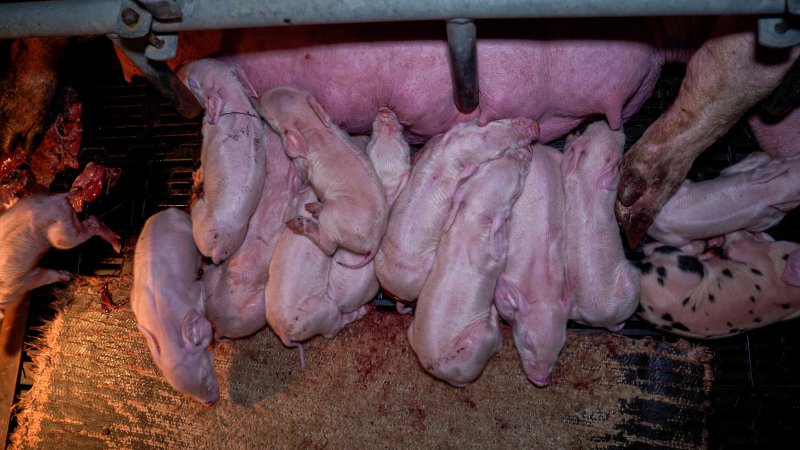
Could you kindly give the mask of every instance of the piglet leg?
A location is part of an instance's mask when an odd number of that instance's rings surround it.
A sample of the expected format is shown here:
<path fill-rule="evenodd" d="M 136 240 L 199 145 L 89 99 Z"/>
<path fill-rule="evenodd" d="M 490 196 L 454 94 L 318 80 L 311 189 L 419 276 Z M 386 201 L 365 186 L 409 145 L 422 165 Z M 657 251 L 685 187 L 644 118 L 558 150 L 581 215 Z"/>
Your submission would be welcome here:
<path fill-rule="evenodd" d="M 319 247 L 326 255 L 331 256 L 336 250 L 336 243 L 321 234 L 318 221 L 306 217 L 298 216 L 286 222 L 286 227 L 296 234 L 303 235 L 307 237 Z"/>
<path fill-rule="evenodd" d="M 369 312 L 370 308 L 365 305 L 353 311 L 345 313 L 341 312 L 337 304 L 332 300 L 326 297 L 313 296 L 309 298 L 298 308 L 294 323 L 289 328 L 289 336 L 291 340 L 298 342 L 303 341 L 320 334 L 326 338 L 332 338 L 342 329 L 350 323 L 363 317 Z"/>
<path fill-rule="evenodd" d="M 631 246 L 636 246 L 652 223 L 655 216 L 683 182 L 695 158 L 727 131 L 749 109 L 773 90 L 780 82 L 794 59 L 785 54 L 771 54 L 772 61 L 766 61 L 756 54 L 755 36 L 748 21 L 737 18 L 722 18 L 717 24 L 712 37 L 702 45 L 688 63 L 686 73 L 676 100 L 664 114 L 648 128 L 642 137 L 625 156 L 622 167 L 619 195 L 616 211 L 618 220 Z"/>
<path fill-rule="evenodd" d="M 58 221 L 49 227 L 47 231 L 47 240 L 54 248 L 61 249 L 70 249 L 79 245 L 95 235 L 100 237 L 111 245 L 115 251 L 120 252 L 121 246 L 119 241 L 120 237 L 106 226 L 96 216 L 91 216 L 81 222 L 73 211 L 69 220 Z"/>

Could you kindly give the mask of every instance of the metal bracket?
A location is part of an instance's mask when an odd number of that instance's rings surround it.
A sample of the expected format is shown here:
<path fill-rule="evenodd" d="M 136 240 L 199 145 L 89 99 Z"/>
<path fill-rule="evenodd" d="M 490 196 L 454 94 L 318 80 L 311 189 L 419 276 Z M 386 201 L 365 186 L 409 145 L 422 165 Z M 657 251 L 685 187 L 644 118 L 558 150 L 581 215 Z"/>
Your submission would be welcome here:
<path fill-rule="evenodd" d="M 800 44 L 800 17 L 793 15 L 782 17 L 771 17 L 759 18 L 758 27 L 759 44 L 769 47 L 778 48 L 787 48 Z M 792 14 L 796 14 L 800 13 L 800 0 L 790 1 L 788 6 L 790 11 L 795 10 Z"/>
<path fill-rule="evenodd" d="M 150 31 L 153 20 L 152 14 L 138 5 L 138 4 L 131 0 L 122 0 L 120 10 L 115 27 L 115 33 L 123 38 L 136 38 L 146 36 Z"/>

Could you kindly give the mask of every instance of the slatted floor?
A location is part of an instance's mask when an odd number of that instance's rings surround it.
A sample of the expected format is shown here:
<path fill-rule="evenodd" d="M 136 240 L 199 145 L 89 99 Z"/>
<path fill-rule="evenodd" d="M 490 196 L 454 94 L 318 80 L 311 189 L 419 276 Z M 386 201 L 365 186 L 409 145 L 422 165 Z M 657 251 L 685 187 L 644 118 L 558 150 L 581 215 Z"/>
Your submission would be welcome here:
<path fill-rule="evenodd" d="M 126 169 L 119 182 L 105 198 L 91 205 L 89 210 L 126 238 L 130 247 L 146 217 L 168 206 L 182 207 L 188 204 L 192 168 L 197 166 L 201 141 L 199 119 L 188 120 L 176 114 L 172 106 L 144 82 L 124 83 L 109 41 L 101 39 L 72 50 L 69 74 L 64 75 L 78 88 L 83 106 L 84 135 L 81 163 L 93 161 Z M 710 448 L 791 448 L 800 446 L 800 354 L 800 325 L 796 321 L 775 325 L 740 336 L 705 343 L 715 351 L 714 369 L 715 373 L 708 426 Z M 101 240 L 92 240 L 75 250 L 48 254 L 43 264 L 67 269 L 79 274 L 113 275 L 130 268 L 130 258 L 117 255 Z M 746 126 L 738 126 L 696 162 L 692 177 L 704 180 L 753 150 L 753 140 Z M 668 66 L 653 96 L 636 116 L 625 125 L 629 147 L 671 101 L 680 85 L 684 67 Z M 49 304 L 53 298 L 51 289 L 45 288 L 34 292 L 26 343 L 36 338 L 36 327 L 52 314 Z M 635 317 L 628 322 L 623 334 L 633 337 L 649 336 L 661 340 L 673 340 Z M 790 215 L 774 232 L 776 239 L 796 239 L 800 236 L 800 215 L 800 210 Z M 25 353 L 17 392 L 27 389 L 32 382 L 28 376 L 30 357 Z M 55 187 L 66 189 L 76 173 L 65 173 L 56 180 Z M 391 303 L 380 295 L 375 302 L 381 309 L 394 310 Z M 576 327 L 586 333 L 599 331 Z M 554 146 L 564 146 L 562 140 Z"/>

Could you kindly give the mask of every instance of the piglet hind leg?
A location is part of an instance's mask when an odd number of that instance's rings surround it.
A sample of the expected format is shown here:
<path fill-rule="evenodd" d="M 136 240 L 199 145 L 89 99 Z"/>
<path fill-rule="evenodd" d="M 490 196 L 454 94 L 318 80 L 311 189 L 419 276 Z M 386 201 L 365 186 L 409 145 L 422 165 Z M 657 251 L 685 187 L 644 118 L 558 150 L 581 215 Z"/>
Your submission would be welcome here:
<path fill-rule="evenodd" d="M 326 338 L 332 338 L 348 324 L 363 317 L 369 310 L 368 306 L 363 306 L 351 312 L 342 313 L 334 301 L 326 297 L 315 296 L 307 299 L 298 309 L 293 318 L 293 323 L 288 327 L 290 339 L 294 341 L 304 341 L 317 335 L 321 335 Z"/>
<path fill-rule="evenodd" d="M 332 256 L 336 249 L 336 243 L 322 235 L 319 224 L 316 220 L 302 216 L 297 216 L 286 222 L 286 227 L 296 234 L 305 236 L 311 240 L 316 245 L 328 256 Z"/>
<path fill-rule="evenodd" d="M 49 227 L 47 231 L 47 240 L 54 248 L 61 249 L 71 249 L 81 244 L 93 236 L 98 236 L 110 244 L 119 253 L 121 249 L 120 241 L 120 237 L 106 226 L 96 216 L 91 216 L 81 222 L 77 217 L 73 211 L 70 218 L 71 219 L 58 221 Z"/>

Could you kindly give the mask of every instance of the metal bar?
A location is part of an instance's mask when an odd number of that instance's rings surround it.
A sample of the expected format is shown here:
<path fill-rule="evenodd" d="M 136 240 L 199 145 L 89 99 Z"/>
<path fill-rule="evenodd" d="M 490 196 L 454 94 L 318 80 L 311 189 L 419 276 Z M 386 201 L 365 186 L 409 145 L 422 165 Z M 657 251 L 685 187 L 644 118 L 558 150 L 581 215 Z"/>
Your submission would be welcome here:
<path fill-rule="evenodd" d="M 499 0 L 355 0 L 351 1 L 331 0 L 240 0 L 233 2 L 214 0 L 185 0 L 180 21 L 154 21 L 152 30 L 156 32 L 271 26 L 293 24 L 316 24 L 424 20 L 444 20 L 460 17 L 483 18 L 641 16 L 702 15 L 733 14 L 776 15 L 786 12 L 786 0 Z M 72 0 L 57 1 L 0 3 L 0 38 L 14 38 L 34 36 L 82 35 L 113 34 L 121 6 L 120 0 Z"/>
<path fill-rule="evenodd" d="M 23 299 L 5 311 L 5 316 L 0 327 L 0 412 L 0 431 L 2 435 L 3 449 L 7 444 L 9 427 L 19 374 L 22 350 L 27 325 L 27 321 L 30 305 L 30 297 L 26 294 Z"/>
<path fill-rule="evenodd" d="M 452 19 L 447 22 L 447 35 L 450 54 L 451 72 L 453 80 L 454 98 L 457 109 L 463 113 L 470 113 L 478 106 L 479 96 L 477 66 L 476 27 L 473 21 L 468 19 Z"/>
<path fill-rule="evenodd" d="M 118 48 L 122 50 L 129 59 L 139 68 L 150 83 L 167 99 L 172 102 L 178 112 L 184 117 L 191 118 L 198 116 L 202 111 L 202 107 L 194 96 L 183 84 L 164 62 L 149 60 L 144 54 L 144 46 L 148 44 L 146 39 L 124 39 L 111 35 L 111 39 Z"/>
<path fill-rule="evenodd" d="M 88 35 L 101 35 L 114 32 L 121 8 L 121 0 L 76 0 L 68 1 L 20 2 L 0 4 L 0 38 L 15 38 L 39 36 L 65 36 Z"/>

